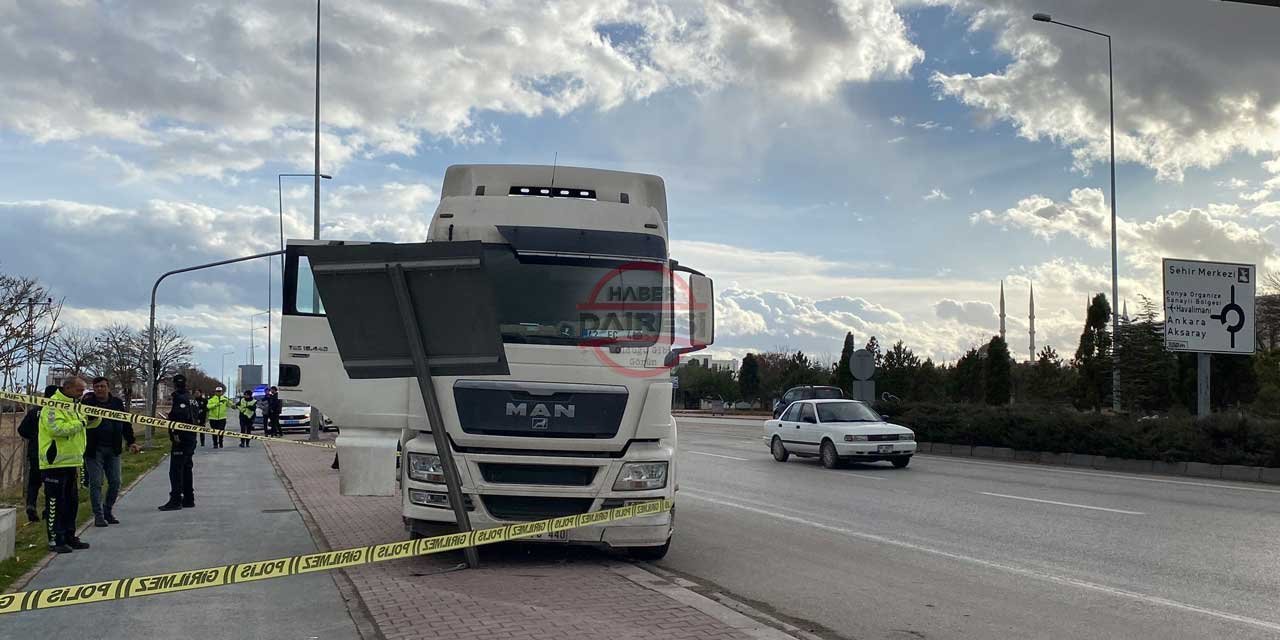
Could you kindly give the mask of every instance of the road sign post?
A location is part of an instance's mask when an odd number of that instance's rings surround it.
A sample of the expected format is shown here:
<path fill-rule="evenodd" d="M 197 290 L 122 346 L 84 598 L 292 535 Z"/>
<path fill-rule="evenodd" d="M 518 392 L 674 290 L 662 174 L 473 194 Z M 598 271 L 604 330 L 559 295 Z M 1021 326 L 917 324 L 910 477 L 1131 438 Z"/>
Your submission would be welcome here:
<path fill-rule="evenodd" d="M 1164 258 L 1162 262 L 1166 347 L 1171 351 L 1197 352 L 1197 416 L 1204 417 L 1210 414 L 1210 354 L 1250 355 L 1256 351 L 1254 309 L 1257 270 L 1254 264 L 1212 262 Z"/>

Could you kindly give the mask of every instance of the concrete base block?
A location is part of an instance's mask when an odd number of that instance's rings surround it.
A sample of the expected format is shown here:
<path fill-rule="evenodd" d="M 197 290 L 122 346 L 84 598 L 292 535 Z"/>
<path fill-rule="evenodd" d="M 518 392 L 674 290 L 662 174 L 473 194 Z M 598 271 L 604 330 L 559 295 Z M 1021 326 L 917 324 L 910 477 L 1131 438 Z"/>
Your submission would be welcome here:
<path fill-rule="evenodd" d="M 993 447 L 992 452 L 994 458 L 1001 459 L 1013 459 L 1015 451 L 1011 448 L 1001 447 Z"/>
<path fill-rule="evenodd" d="M 1192 462 L 1188 462 L 1185 474 L 1189 476 L 1205 478 L 1220 479 L 1222 476 L 1222 465 L 1213 465 L 1204 463 Z"/>
<path fill-rule="evenodd" d="M 1222 465 L 1222 479 L 1239 481 L 1256 482 L 1260 481 L 1262 468 L 1258 467 L 1237 465 Z"/>
<path fill-rule="evenodd" d="M 1014 452 L 1013 459 L 1017 461 L 1030 462 L 1041 462 L 1041 452 L 1016 450 Z"/>
<path fill-rule="evenodd" d="M 16 531 L 17 525 L 17 514 L 18 512 L 16 508 L 0 508 L 0 559 L 7 559 L 12 558 L 15 554 Z"/>
<path fill-rule="evenodd" d="M 1173 475 L 1186 475 L 1187 462 L 1175 462 L 1153 461 L 1151 470 L 1155 473 Z"/>
<path fill-rule="evenodd" d="M 971 456 L 973 448 L 972 446 L 960 445 L 952 445 L 951 456 Z"/>
<path fill-rule="evenodd" d="M 1280 484 L 1280 468 L 1262 468 L 1260 474 L 1260 481 L 1265 483 Z"/>
<path fill-rule="evenodd" d="M 1128 459 L 1107 457 L 1098 462 L 1098 468 L 1116 471 L 1140 473 L 1153 473 L 1154 465 L 1153 461 L 1145 460 Z"/>
<path fill-rule="evenodd" d="M 1042 464 L 1067 466 L 1070 454 L 1046 452 L 1041 452 L 1039 455 L 1039 462 Z"/>
<path fill-rule="evenodd" d="M 1069 454 L 1067 464 L 1070 466 L 1087 467 L 1092 468 L 1094 464 L 1095 456 L 1087 454 L 1074 454 Z"/>
<path fill-rule="evenodd" d="M 993 447 L 987 446 L 973 446 L 971 454 L 974 457 L 978 457 L 989 458 L 994 457 L 993 452 Z"/>

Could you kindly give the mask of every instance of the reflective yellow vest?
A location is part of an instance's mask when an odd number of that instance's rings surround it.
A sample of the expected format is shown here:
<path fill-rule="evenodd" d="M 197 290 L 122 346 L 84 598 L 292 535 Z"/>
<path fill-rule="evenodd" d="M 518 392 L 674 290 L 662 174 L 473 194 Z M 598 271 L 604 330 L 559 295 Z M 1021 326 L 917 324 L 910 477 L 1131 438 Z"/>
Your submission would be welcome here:
<path fill-rule="evenodd" d="M 236 406 L 238 410 L 244 417 L 249 418 L 254 417 L 256 406 L 256 400 L 249 400 L 247 401 L 242 399 L 236 402 Z"/>
<path fill-rule="evenodd" d="M 38 438 L 40 469 L 77 468 L 83 465 L 83 456 L 86 449 L 87 439 L 86 429 L 99 427 L 102 418 L 89 418 L 75 410 L 51 406 L 46 406 L 41 411 Z M 50 399 L 66 402 L 73 401 L 59 389 Z"/>
<path fill-rule="evenodd" d="M 225 420 L 227 416 L 227 410 L 230 404 L 230 400 L 224 395 L 220 396 L 214 395 L 208 399 L 206 404 L 207 412 L 207 418 L 210 420 Z"/>

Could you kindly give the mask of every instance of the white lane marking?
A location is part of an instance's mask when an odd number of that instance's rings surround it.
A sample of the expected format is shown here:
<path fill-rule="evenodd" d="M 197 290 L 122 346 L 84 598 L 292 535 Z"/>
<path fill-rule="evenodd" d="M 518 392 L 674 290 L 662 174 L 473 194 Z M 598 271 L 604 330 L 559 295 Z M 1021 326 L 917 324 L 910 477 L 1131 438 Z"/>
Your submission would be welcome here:
<path fill-rule="evenodd" d="M 746 458 L 703 452 L 697 451 L 687 451 L 687 453 L 728 459 L 742 461 L 750 461 Z"/>
<path fill-rule="evenodd" d="M 847 472 L 840 475 L 845 476 L 867 479 L 871 480 L 882 481 L 886 479 L 884 478 L 874 476 L 864 475 L 856 473 L 849 473 Z"/>
<path fill-rule="evenodd" d="M 943 455 L 921 454 L 928 457 L 929 462 L 940 461 L 981 466 L 986 466 L 1016 469 L 1041 471 L 1041 472 L 1112 478 L 1158 483 L 1184 485 L 1276 494 L 1280 494 L 1280 489 L 1220 484 L 1214 483 L 1153 478 L 1132 474 L 1117 474 L 1101 472 L 1078 471 L 1053 468 L 1032 463 L 1020 464 L 1008 464 L 958 459 Z"/>
<path fill-rule="evenodd" d="M 1078 508 L 1101 511 L 1132 515 L 1147 515 L 1143 512 L 1129 511 L 1110 508 L 1091 506 L 1074 503 L 1063 502 L 1011 495 L 987 492 L 976 492 L 982 495 L 1034 502 L 1048 504 Z"/>
<path fill-rule="evenodd" d="M 1165 598 L 1122 589 L 1079 579 L 992 561 L 909 542 L 849 529 L 725 500 L 712 494 L 697 495 L 701 492 L 684 489 L 680 495 L 746 511 L 782 520 L 805 525 L 859 539 L 898 547 L 1029 577 L 1090 590 L 1147 603 L 1199 614 L 1279 632 L 1280 624 L 1218 610 L 1197 606 Z"/>

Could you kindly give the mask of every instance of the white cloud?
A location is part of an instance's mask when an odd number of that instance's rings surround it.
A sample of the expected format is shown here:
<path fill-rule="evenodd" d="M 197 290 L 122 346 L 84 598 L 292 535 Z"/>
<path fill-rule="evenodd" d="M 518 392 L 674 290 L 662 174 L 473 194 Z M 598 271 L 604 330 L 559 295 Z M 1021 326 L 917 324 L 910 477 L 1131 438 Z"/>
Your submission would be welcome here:
<path fill-rule="evenodd" d="M 943 190 L 934 187 L 929 193 L 924 195 L 923 199 L 927 201 L 939 200 L 943 201 L 950 200 L 950 198 Z"/>
<path fill-rule="evenodd" d="M 991 330 L 997 327 L 998 318 L 995 306 L 989 302 L 975 301 L 959 301 L 948 299 L 942 299 L 934 305 L 936 317 L 945 320 L 954 320 L 961 323 Z"/>
<path fill-rule="evenodd" d="M 1215 182 L 1215 186 L 1233 189 L 1243 189 L 1249 185 L 1249 181 L 1241 178 L 1231 178 L 1224 180 L 1219 180 Z"/>
<path fill-rule="evenodd" d="M 925 121 L 914 124 L 914 126 L 925 130 L 931 130 L 939 127 L 940 126 L 937 122 L 931 121 Z"/>
<path fill-rule="evenodd" d="M 1252 202 L 1256 202 L 1264 200 L 1271 195 L 1272 191 L 1264 188 L 1251 192 L 1242 192 L 1238 195 L 1240 199 Z"/>
<path fill-rule="evenodd" d="M 905 120 L 901 115 L 896 115 L 889 118 L 891 123 L 897 126 L 904 126 Z"/>
<path fill-rule="evenodd" d="M 676 87 L 709 92 L 731 86 L 777 94 L 801 103 L 830 101 L 845 83 L 904 76 L 924 57 L 889 0 L 772 1 L 667 5 L 641 0 L 574 0 L 538 6 L 512 0 L 476 4 L 385 0 L 354 3 L 325 3 L 323 69 L 324 169 L 334 170 L 356 155 L 411 154 L 428 138 L 443 138 L 462 145 L 501 137 L 489 115 L 561 115 L 581 109 L 611 109 Z M 0 11 L 6 34 L 0 41 L 0 130 L 14 131 L 38 142 L 91 140 L 111 155 L 160 178 L 194 175 L 222 180 L 272 161 L 307 167 L 311 157 L 314 22 L 294 5 L 277 1 L 247 4 L 103 3 L 2 3 Z"/>
<path fill-rule="evenodd" d="M 1214 167 L 1236 152 L 1280 152 L 1280 70 L 1256 54 L 1258 43 L 1270 41 L 1275 33 L 1270 20 L 1250 18 L 1252 8 L 1211 3 L 1152 0 L 1044 0 L 1035 9 L 1079 17 L 1085 26 L 1115 33 L 1116 156 L 1122 162 L 1136 162 L 1154 169 L 1160 179 L 1181 180 L 1186 169 Z M 949 0 L 961 12 L 970 15 L 973 29 L 994 31 L 997 47 L 1013 59 L 1003 70 L 983 74 L 934 72 L 932 79 L 939 92 L 973 108 L 987 121 L 1002 120 L 1013 124 L 1022 138 L 1051 140 L 1073 150 L 1078 168 L 1084 169 L 1109 157 L 1106 43 L 1092 36 L 1027 19 L 1031 10 L 1022 0 Z"/>
<path fill-rule="evenodd" d="M 886 141 L 890 144 L 896 144 L 906 140 L 905 136 L 897 136 Z"/>

